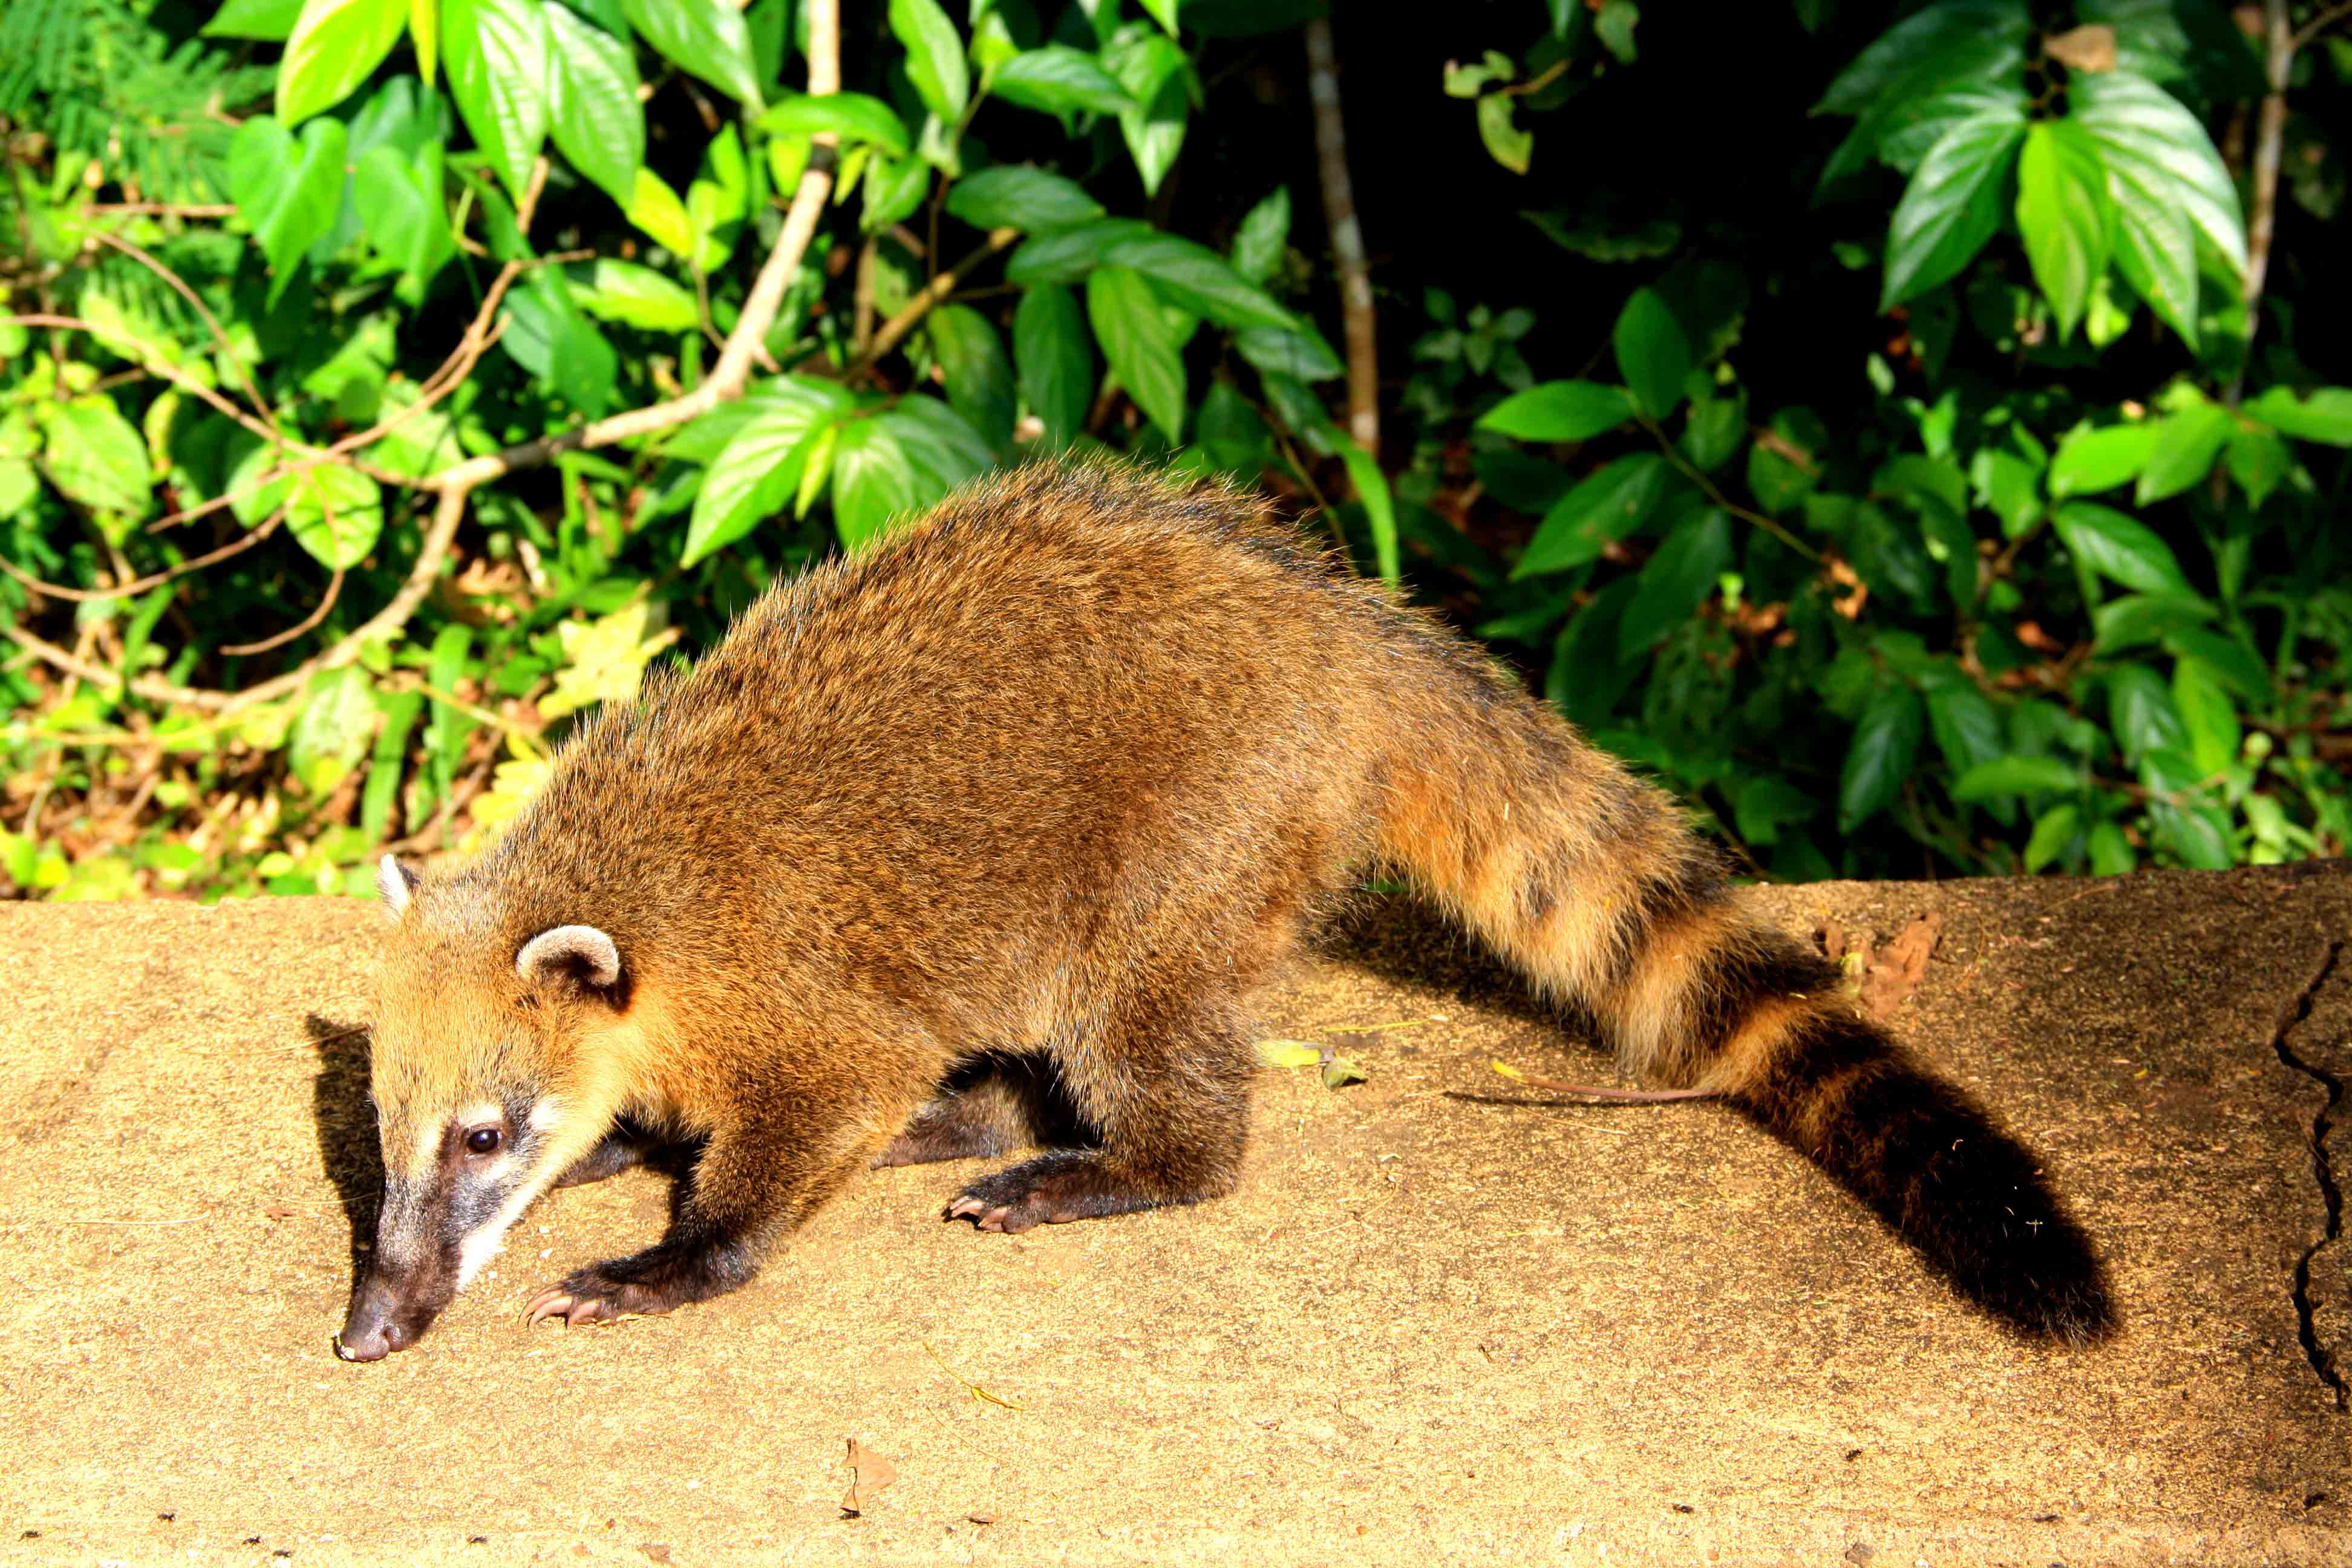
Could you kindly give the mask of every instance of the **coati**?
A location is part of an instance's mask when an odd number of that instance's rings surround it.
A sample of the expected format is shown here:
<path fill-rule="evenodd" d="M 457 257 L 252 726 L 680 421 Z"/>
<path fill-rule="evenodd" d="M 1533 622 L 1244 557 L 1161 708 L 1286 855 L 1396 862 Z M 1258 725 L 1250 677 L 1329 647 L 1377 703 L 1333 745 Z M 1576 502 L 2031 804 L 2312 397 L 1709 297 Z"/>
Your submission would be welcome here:
<path fill-rule="evenodd" d="M 411 1345 L 541 1194 L 654 1158 L 681 1171 L 666 1237 L 640 1253 L 581 1268 L 537 1294 L 529 1314 L 578 1324 L 670 1309 L 738 1288 L 818 1205 L 865 1167 L 1048 1146 L 965 1187 L 947 1210 L 992 1232 L 1199 1201 L 1234 1186 L 1255 1062 L 1246 1001 L 1293 951 L 1318 909 L 1367 863 L 1397 869 L 1440 900 L 1546 993 L 1589 1014 L 1633 1071 L 1669 1085 L 1709 1087 L 1819 1163 L 1897 1228 L 1965 1296 L 2022 1333 L 2081 1343 L 2114 1322 L 2101 1263 L 2027 1152 L 1843 998 L 1829 963 L 1742 914 L 1717 858 L 1660 791 L 1638 782 L 1463 639 L 1344 570 L 1244 493 L 1082 464 L 1025 468 L 961 490 L 903 532 L 769 592 L 689 674 L 656 674 L 637 703 L 609 706 L 562 749 L 542 791 L 495 846 L 465 868 L 424 878 L 387 857 L 380 887 L 394 920 L 373 1023 L 373 1080 L 386 1176 L 374 1249 L 336 1350 L 361 1362 Z"/>

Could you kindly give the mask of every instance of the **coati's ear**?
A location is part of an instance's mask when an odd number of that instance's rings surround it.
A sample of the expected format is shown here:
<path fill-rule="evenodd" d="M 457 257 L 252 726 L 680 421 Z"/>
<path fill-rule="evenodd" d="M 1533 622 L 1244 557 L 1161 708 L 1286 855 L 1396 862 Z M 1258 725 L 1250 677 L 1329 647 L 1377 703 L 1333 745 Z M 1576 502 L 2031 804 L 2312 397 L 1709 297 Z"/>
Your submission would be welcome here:
<path fill-rule="evenodd" d="M 377 868 L 376 886 L 387 912 L 395 919 L 404 911 L 419 881 L 416 873 L 388 853 L 381 858 Z"/>
<path fill-rule="evenodd" d="M 540 984 L 566 976 L 598 991 L 610 990 L 621 977 L 621 959 L 613 939 L 599 929 L 585 925 L 564 925 L 543 931 L 522 945 L 516 957 L 516 970 L 523 979 Z"/>

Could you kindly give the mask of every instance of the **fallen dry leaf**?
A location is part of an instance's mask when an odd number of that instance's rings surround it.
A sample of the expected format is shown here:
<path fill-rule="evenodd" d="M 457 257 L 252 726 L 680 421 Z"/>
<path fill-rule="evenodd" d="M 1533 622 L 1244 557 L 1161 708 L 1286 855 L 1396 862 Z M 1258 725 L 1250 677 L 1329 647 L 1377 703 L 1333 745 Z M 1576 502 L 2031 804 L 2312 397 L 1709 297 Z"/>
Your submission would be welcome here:
<path fill-rule="evenodd" d="M 1866 963 L 1862 994 L 1864 1005 L 1877 1018 L 1887 1019 L 1912 994 L 1924 977 L 1927 961 L 1940 941 L 1940 916 L 1932 912 L 1919 915 L 1893 940 L 1871 954 Z"/>
<path fill-rule="evenodd" d="M 671 1561 L 671 1548 L 666 1543 L 642 1543 L 637 1549 L 652 1562 L 660 1564 L 668 1564 Z"/>
<path fill-rule="evenodd" d="M 2092 72 L 2115 70 L 2118 60 L 2116 28 L 2105 25 L 2084 25 L 2045 37 L 2043 47 L 2046 55 L 2073 68 Z"/>
<path fill-rule="evenodd" d="M 866 1447 L 855 1438 L 847 1438 L 847 1462 L 852 1471 L 851 1484 L 840 1505 L 845 1517 L 859 1517 L 882 1489 L 896 1481 L 897 1472 L 893 1462 Z"/>

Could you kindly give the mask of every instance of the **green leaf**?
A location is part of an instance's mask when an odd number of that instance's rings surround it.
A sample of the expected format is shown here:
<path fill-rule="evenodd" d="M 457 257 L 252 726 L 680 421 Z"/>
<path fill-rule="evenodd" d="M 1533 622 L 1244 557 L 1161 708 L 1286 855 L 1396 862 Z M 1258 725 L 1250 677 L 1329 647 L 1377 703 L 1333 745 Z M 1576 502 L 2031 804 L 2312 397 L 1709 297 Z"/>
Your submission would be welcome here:
<path fill-rule="evenodd" d="M 1729 514 L 1709 507 L 1685 520 L 1669 533 L 1640 574 L 1638 589 L 1623 613 L 1619 634 L 1620 658 L 1632 659 L 1656 645 L 1717 591 L 1719 576 L 1731 566 L 1733 556 Z"/>
<path fill-rule="evenodd" d="M 1161 310 L 1160 300 L 1142 273 L 1124 266 L 1105 266 L 1089 274 L 1087 284 L 1087 314 L 1112 372 L 1171 445 L 1181 443 L 1186 406 L 1185 372 L 1176 335 Z"/>
<path fill-rule="evenodd" d="M 645 119 L 638 101 L 639 81 L 632 50 L 619 40 L 584 22 L 563 5 L 549 3 L 543 7 L 549 31 L 550 58 L 551 132 L 558 148 L 572 163 L 625 209 L 632 201 L 645 150 Z"/>
<path fill-rule="evenodd" d="M 320 797 L 331 792 L 365 753 L 381 714 L 363 671 L 357 665 L 345 665 L 312 678 L 309 698 L 287 732 L 289 767 L 310 795 Z"/>
<path fill-rule="evenodd" d="M 347 569 L 360 564 L 373 549 L 383 531 L 382 492 L 375 479 L 355 469 L 331 464 L 312 468 L 284 481 L 283 502 L 288 510 L 287 525 L 306 552 L 329 568 Z"/>
<path fill-rule="evenodd" d="M 1026 240 L 1009 257 L 1004 273 L 1008 281 L 1024 287 L 1080 283 L 1095 268 L 1105 264 L 1111 249 L 1125 241 L 1156 233 L 1150 224 L 1136 219 L 1104 218 Z"/>
<path fill-rule="evenodd" d="M 1205 395 L 1194 420 L 1194 444 L 1214 468 L 1254 484 L 1274 459 L 1271 430 L 1260 411 L 1228 381 L 1216 381 Z"/>
<path fill-rule="evenodd" d="M 1609 542 L 1632 536 L 1644 525 L 1664 494 L 1672 471 L 1663 457 L 1654 453 L 1636 453 L 1615 460 L 1580 481 L 1547 513 L 1510 575 L 1516 581 L 1544 573 L 1569 569 L 1596 560 Z"/>
<path fill-rule="evenodd" d="M 573 264 L 566 268 L 566 283 L 572 300 L 593 317 L 641 330 L 670 333 L 694 331 L 700 322 L 696 297 L 683 286 L 654 268 L 615 258 L 601 258 L 590 262 Z"/>
<path fill-rule="evenodd" d="M 2023 855 L 2023 868 L 2029 873 L 2038 872 L 2057 858 L 2075 837 L 2079 825 L 2079 809 L 2074 803 L 2062 803 L 2042 814 L 2036 821 Z"/>
<path fill-rule="evenodd" d="M 895 156 L 907 156 L 913 146 L 905 122 L 883 100 L 856 92 L 788 98 L 769 109 L 758 118 L 760 128 L 779 138 L 807 138 L 826 132 L 836 135 L 844 148 L 870 143 Z"/>
<path fill-rule="evenodd" d="M 725 0 L 620 0 L 630 25 L 664 57 L 693 75 L 738 100 L 756 114 L 763 108 L 748 26 L 740 11 Z"/>
<path fill-rule="evenodd" d="M 1138 0 L 1142 9 L 1160 24 L 1165 32 L 1172 37 L 1178 34 L 1178 11 L 1179 0 Z"/>
<path fill-rule="evenodd" d="M 2000 227 L 2005 177 L 2026 123 L 2021 108 L 2004 104 L 1958 122 L 1931 147 L 1905 192 L 1890 223 L 1885 257 L 1882 310 L 1955 278 Z"/>
<path fill-rule="evenodd" d="M 95 511 L 131 521 L 143 519 L 152 508 L 148 450 L 139 432 L 103 394 L 88 394 L 67 402 L 44 401 L 32 405 L 45 438 L 37 464 L 51 484 L 69 499 Z"/>
<path fill-rule="evenodd" d="M 1234 235 L 1231 258 L 1234 270 L 1250 283 L 1263 287 L 1279 268 L 1291 227 L 1291 202 L 1288 185 L 1279 185 L 1246 213 Z"/>
<path fill-rule="evenodd" d="M 619 360 L 610 342 L 575 305 L 560 280 L 541 274 L 508 293 L 509 330 L 499 341 L 500 348 L 548 388 L 590 419 L 600 417 L 609 407 L 618 376 Z"/>
<path fill-rule="evenodd" d="M 865 203 L 859 224 L 863 232 L 877 234 L 908 218 L 920 206 L 929 188 L 933 167 L 920 157 L 896 159 L 877 152 L 867 162 L 865 174 Z"/>
<path fill-rule="evenodd" d="M 1578 379 L 1545 383 L 1507 397 L 1478 420 L 1478 427 L 1522 440 L 1569 443 L 1583 441 L 1618 427 L 1632 417 L 1636 405 L 1626 388 Z"/>
<path fill-rule="evenodd" d="M 436 79 L 440 22 L 440 0 L 407 0 L 409 28 L 413 49 L 417 58 L 419 73 L 423 85 L 430 89 Z"/>
<path fill-rule="evenodd" d="M 2004 538 L 2017 539 L 2041 517 L 2043 508 L 2039 488 L 2043 464 L 2006 449 L 1988 447 L 1979 448 L 1970 460 L 1969 475 L 1975 504 L 1992 512 L 2000 520 Z"/>
<path fill-rule="evenodd" d="M 1515 174 L 1527 174 L 1531 163 L 1533 134 L 1517 122 L 1514 97 L 1496 90 L 1478 96 L 1474 109 L 1475 123 L 1486 151 L 1497 164 Z"/>
<path fill-rule="evenodd" d="M 2189 626 L 2166 633 L 2161 640 L 2166 649 L 2179 658 L 2194 658 L 2209 668 L 2231 689 L 2251 703 L 2263 704 L 2274 700 L 2275 691 L 2269 668 L 2245 643 L 2233 637 Z"/>
<path fill-rule="evenodd" d="M 2077 766 L 2054 758 L 2014 755 L 1993 758 L 1969 768 L 1952 785 L 1953 798 L 1966 804 L 1981 804 L 2011 797 L 2069 793 L 2081 788 L 2082 777 Z"/>
<path fill-rule="evenodd" d="M 2056 509 L 2052 522 L 2070 553 L 2105 577 L 2141 593 L 2189 595 L 2192 591 L 2171 549 L 2152 530 L 2126 514 L 2089 502 L 2071 501 Z"/>
<path fill-rule="evenodd" d="M 1898 798 L 1904 781 L 1911 774 L 1925 724 L 1918 694 L 1906 684 L 1889 683 L 1877 689 L 1858 721 L 1842 771 L 1838 799 L 1839 831 L 1849 835 Z"/>
<path fill-rule="evenodd" d="M 2168 199 L 2238 277 L 2243 278 L 2248 265 L 2247 243 L 2235 184 L 2200 120 L 2162 88 L 2129 71 L 2074 72 L 2069 83 L 2073 117 L 2097 144 L 2101 160 L 2115 179 L 2151 189 L 2166 189 Z"/>
<path fill-rule="evenodd" d="M 1268 1038 L 1256 1042 L 1256 1049 L 1262 1061 L 1275 1068 L 1290 1068 L 1317 1065 L 1321 1059 L 1321 1048 L 1313 1042 L 1288 1039 Z"/>
<path fill-rule="evenodd" d="M 835 383 L 787 374 L 763 382 L 754 402 L 756 412 L 743 422 L 713 461 L 697 495 L 679 564 L 688 568 L 744 537 L 795 494 L 814 438 L 854 407 L 854 396 Z"/>
<path fill-rule="evenodd" d="M 1119 81 L 1092 56 L 1064 45 L 1051 44 L 1021 52 L 1005 61 L 987 81 L 990 92 L 1017 106 L 1060 116 L 1081 110 L 1118 114 L 1135 109 L 1135 101 Z"/>
<path fill-rule="evenodd" d="M 352 172 L 352 200 L 364 216 L 370 245 L 400 268 L 416 298 L 422 298 L 422 289 L 455 254 L 456 247 L 442 199 L 443 156 L 440 143 L 431 142 L 412 161 L 392 145 L 376 145 L 360 156 Z"/>
<path fill-rule="evenodd" d="M 2158 845 L 2170 851 L 2185 864 L 2197 868 L 2225 869 L 2233 862 L 2230 850 L 2227 816 L 2208 802 L 2210 798 L 2193 758 L 2177 752 L 2152 752 L 2140 765 L 2141 782 L 2149 794 L 2147 809 Z"/>
<path fill-rule="evenodd" d="M 422 692 L 409 691 L 392 695 L 383 700 L 383 722 L 376 736 L 362 806 L 360 831 L 370 845 L 382 842 L 389 831 L 402 778 L 407 740 L 427 700 Z"/>
<path fill-rule="evenodd" d="M 2221 676 L 2210 666 L 2192 656 L 2177 658 L 2171 691 L 2188 731 L 2191 755 L 2200 773 L 2210 776 L 2224 773 L 2237 758 L 2242 734 L 2237 713 Z"/>
<path fill-rule="evenodd" d="M 2299 439 L 2339 447 L 2352 447 L 2352 387 L 2318 387 L 2300 394 L 2286 385 L 2272 386 L 2243 407 L 2245 413 L 2281 432 Z"/>
<path fill-rule="evenodd" d="M 1747 429 L 1745 395 L 1737 396 L 1704 398 L 1693 403 L 1688 413 L 1680 447 L 1694 468 L 1707 474 L 1716 471 L 1736 453 Z"/>
<path fill-rule="evenodd" d="M 272 117 L 256 117 L 246 121 L 230 143 L 227 175 L 230 193 L 240 216 L 259 244 L 273 270 L 267 300 L 272 307 L 293 277 L 297 265 L 310 247 L 334 226 L 340 205 L 347 138 L 344 124 L 333 119 L 315 119 L 305 128 L 299 142 Z"/>
<path fill-rule="evenodd" d="M 2257 511 L 2292 471 L 2294 460 L 2291 449 L 2275 431 L 2266 428 L 2240 426 L 2231 432 L 2226 456 L 2227 468 L 2246 495 L 2250 508 Z"/>
<path fill-rule="evenodd" d="M 1688 342 L 1670 307 L 1657 292 L 1646 288 L 1635 290 L 1621 312 L 1613 331 L 1613 344 L 1619 370 L 1638 405 L 1654 419 L 1664 419 L 1681 402 L 1684 382 L 1693 366 Z"/>
<path fill-rule="evenodd" d="M 960 121 L 970 100 L 970 77 L 961 37 L 937 0 L 887 0 L 888 26 L 906 50 L 905 68 L 923 104 L 944 122 L 951 125 Z"/>
<path fill-rule="evenodd" d="M 548 25 L 538 0 L 444 0 L 445 57 L 449 90 L 467 126 L 510 191 L 519 195 L 527 187 L 530 167 L 546 136 L 550 114 L 546 90 L 551 59 Z"/>
<path fill-rule="evenodd" d="M 836 530 L 845 546 L 853 550 L 886 533 L 892 522 L 912 512 L 921 502 L 921 491 L 912 466 L 894 429 L 878 418 L 851 419 L 837 426 L 833 463 L 834 508 Z"/>
<path fill-rule="evenodd" d="M 1392 588 L 1399 583 L 1401 567 L 1394 501 L 1388 482 L 1376 459 L 1350 437 L 1339 433 L 1333 441 L 1364 507 L 1373 540 L 1380 574 Z"/>
<path fill-rule="evenodd" d="M 2062 440 L 2050 468 L 2048 484 L 2053 499 L 2100 491 L 2118 486 L 2141 472 L 2154 453 L 2160 427 L 2154 421 L 2074 430 Z"/>
<path fill-rule="evenodd" d="M 1258 288 L 1246 280 L 1223 258 L 1203 246 L 1171 234 L 1150 232 L 1117 239 L 1102 253 L 1102 265 L 1131 269 L 1147 279 L 1157 295 L 1181 310 L 1237 330 L 1255 326 L 1295 331 L 1299 321 Z"/>
<path fill-rule="evenodd" d="M 2105 654 L 2158 640 L 2167 634 L 2210 621 L 2216 613 L 2212 605 L 2199 596 L 2177 594 L 2127 595 L 2099 606 L 2092 612 L 2095 651 Z"/>
<path fill-rule="evenodd" d="M 1013 227 L 1034 233 L 1050 233 L 1102 218 L 1105 209 L 1077 184 L 1059 174 L 1028 165 L 1001 165 L 967 175 L 950 185 L 945 205 L 949 214 L 981 229 Z"/>
<path fill-rule="evenodd" d="M 2120 826 L 2112 821 L 2103 821 L 2092 826 L 2087 840 L 2093 874 L 2102 876 L 2129 874 L 2137 868 L 2137 856 Z"/>
<path fill-rule="evenodd" d="M 278 121 L 289 127 L 339 102 L 371 74 L 401 36 L 407 20 L 407 0 L 307 0 L 289 38 L 278 68 L 275 110 Z"/>
<path fill-rule="evenodd" d="M 1946 0 L 1919 9 L 1880 36 L 1837 77 L 1816 107 L 1816 113 L 1853 115 L 1870 108 L 1891 85 L 1909 79 L 1921 62 L 1954 54 L 1980 37 L 1990 37 L 2022 41 L 2030 33 L 2032 16 L 2023 0 Z"/>
<path fill-rule="evenodd" d="M 1027 289 L 1016 311 L 1013 331 L 1014 354 L 1022 399 L 1045 426 L 1044 446 L 1049 451 L 1067 447 L 1082 427 L 1095 390 L 1094 357 L 1079 309 L 1068 289 L 1047 286 Z"/>
<path fill-rule="evenodd" d="M 1947 679 L 1929 689 L 1927 699 L 1929 724 L 1948 766 L 1955 777 L 2003 753 L 2004 745 L 2000 712 L 1982 690 L 1963 679 Z"/>
<path fill-rule="evenodd" d="M 1304 383 L 1333 379 L 1345 374 L 1345 365 L 1320 334 L 1310 327 L 1299 331 L 1255 326 L 1236 332 L 1234 344 L 1244 359 L 1259 370 L 1286 375 Z"/>
<path fill-rule="evenodd" d="M 1811 820 L 1821 805 L 1813 792 L 1800 787 L 1778 773 L 1753 773 L 1738 784 L 1735 802 L 1735 824 L 1740 839 L 1752 846 L 1769 847 L 1779 843 L 1783 827 Z"/>
<path fill-rule="evenodd" d="M 624 210 L 629 220 L 667 251 L 700 270 L 709 270 L 718 260 L 715 243 L 700 237 L 685 206 L 675 192 L 648 168 L 639 166 L 632 196 Z"/>
<path fill-rule="evenodd" d="M 201 30 L 203 36 L 278 42 L 290 37 L 305 6 L 305 0 L 227 0 Z"/>
<path fill-rule="evenodd" d="M 1646 661 L 1623 660 L 1619 655 L 1619 631 L 1623 609 L 1639 587 L 1638 579 L 1628 575 L 1602 589 L 1585 607 L 1571 617 L 1555 645 L 1554 661 L 1547 679 L 1546 695 L 1572 722 L 1589 729 L 1605 720 L 1646 667 Z"/>
<path fill-rule="evenodd" d="M 2086 308 L 2093 282 L 2106 269 L 2113 247 L 2109 231 L 2113 206 L 2096 150 L 2080 125 L 2069 120 L 2040 121 L 2029 126 L 2020 155 L 2016 219 L 2034 277 L 2053 309 L 2062 341 L 2070 336 Z"/>
<path fill-rule="evenodd" d="M 833 464 L 835 523 L 845 545 L 854 550 L 882 536 L 896 523 L 935 503 L 955 485 L 987 467 L 990 456 L 977 436 L 953 412 L 934 399 L 918 396 L 903 399 L 896 410 L 870 418 L 845 420 L 838 426 Z"/>
<path fill-rule="evenodd" d="M 1122 133 L 1148 195 L 1155 195 L 1181 147 L 1191 100 L 1192 67 L 1182 49 L 1162 33 L 1126 28 L 1103 53 L 1106 64 L 1133 101 L 1118 114 Z"/>
<path fill-rule="evenodd" d="M 936 359 L 942 372 L 949 404 L 978 430 L 994 450 L 1002 452 L 1010 447 L 1016 412 L 1015 377 L 996 328 L 978 310 L 960 303 L 936 307 L 926 321 Z"/>
<path fill-rule="evenodd" d="M 2237 424 L 2228 410 L 2216 404 L 2200 402 L 2163 419 L 2157 427 L 2154 447 L 2139 476 L 2134 503 L 2143 506 L 2179 493 L 2206 479 Z"/>

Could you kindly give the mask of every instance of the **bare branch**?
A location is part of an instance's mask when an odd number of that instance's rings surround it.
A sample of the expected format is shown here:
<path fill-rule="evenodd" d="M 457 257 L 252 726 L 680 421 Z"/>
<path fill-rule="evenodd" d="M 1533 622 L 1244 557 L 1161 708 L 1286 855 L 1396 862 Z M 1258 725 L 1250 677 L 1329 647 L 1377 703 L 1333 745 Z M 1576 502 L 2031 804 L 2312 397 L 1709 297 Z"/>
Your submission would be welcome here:
<path fill-rule="evenodd" d="M 297 625 L 253 643 L 222 647 L 217 650 L 224 655 L 242 657 L 268 651 L 297 639 L 321 622 L 338 599 L 345 579 L 345 569 L 339 566 L 334 569 L 324 595 L 313 611 Z"/>
<path fill-rule="evenodd" d="M 2261 318 L 2261 306 L 2275 227 L 2277 191 L 2282 163 L 2288 79 L 2296 46 L 2288 16 L 2286 0 L 2266 0 L 2263 11 L 2266 82 L 2269 89 L 2263 101 L 2252 170 L 2252 190 L 2248 227 L 2248 258 L 2244 287 L 2247 358 L 2232 376 L 2224 400 L 2233 407 L 2238 402 Z"/>
<path fill-rule="evenodd" d="M 287 516 L 287 509 L 281 506 L 248 532 L 230 543 L 153 574 L 103 590 L 84 590 L 49 583 L 32 576 L 8 561 L 0 558 L 0 568 L 36 593 L 71 602 L 93 602 L 113 599 L 139 594 L 249 550 L 271 535 Z"/>
<path fill-rule="evenodd" d="M 850 374 L 870 367 L 895 348 L 929 311 L 949 299 L 964 277 L 991 258 L 1007 248 L 1021 238 L 1023 231 L 1009 226 L 992 231 L 984 245 L 949 270 L 934 277 L 907 305 L 882 324 Z"/>

